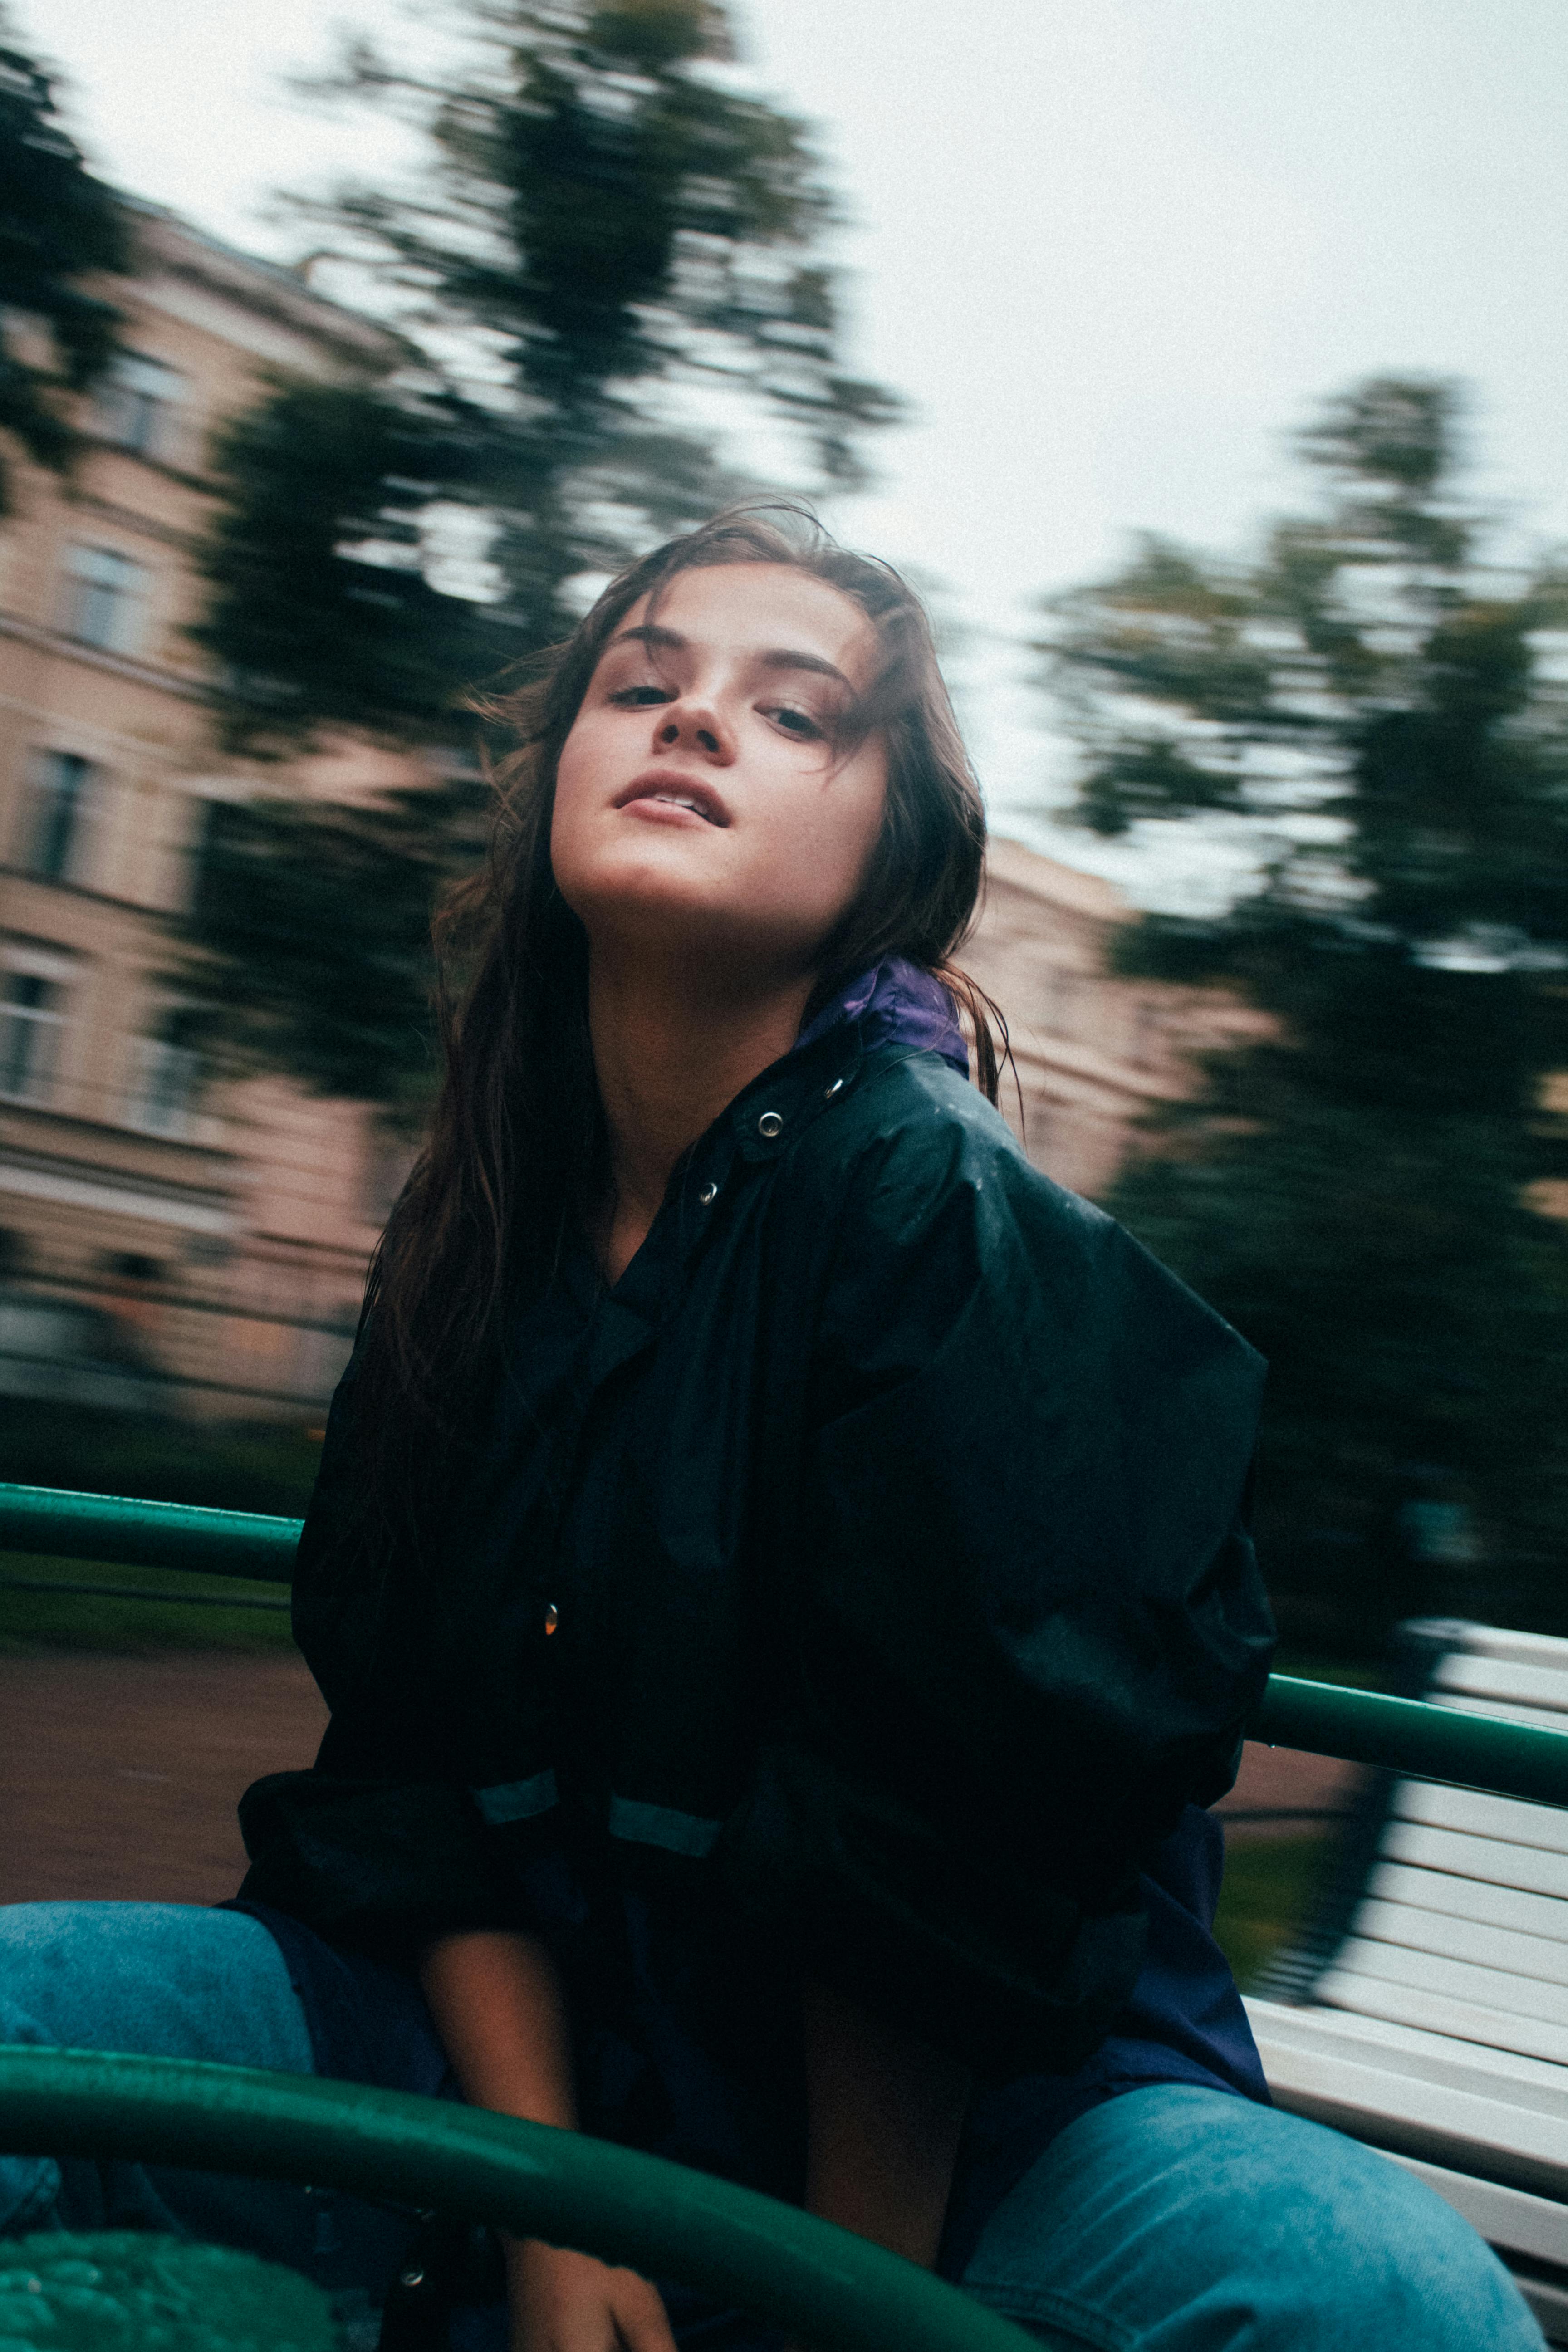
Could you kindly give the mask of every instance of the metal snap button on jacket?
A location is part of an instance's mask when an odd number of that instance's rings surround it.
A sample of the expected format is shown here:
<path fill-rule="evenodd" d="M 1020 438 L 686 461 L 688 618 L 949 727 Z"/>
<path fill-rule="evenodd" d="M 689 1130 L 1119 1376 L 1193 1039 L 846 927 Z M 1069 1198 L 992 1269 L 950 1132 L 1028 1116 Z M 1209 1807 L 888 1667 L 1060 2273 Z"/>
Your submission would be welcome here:
<path fill-rule="evenodd" d="M 554 1633 L 559 1622 L 559 1611 L 555 1603 L 552 1602 L 546 1605 L 543 1615 L 543 1631 L 547 1637 Z"/>
<path fill-rule="evenodd" d="M 717 1182 L 710 1180 L 700 1188 L 698 1197 L 700 1204 L 705 1207 L 712 1204 L 717 1196 L 719 1189 Z"/>
<path fill-rule="evenodd" d="M 844 1087 L 846 1081 L 841 1076 L 834 1078 L 825 1090 L 825 1100 L 831 1101 Z"/>
<path fill-rule="evenodd" d="M 773 1111 L 766 1111 L 760 1116 L 757 1122 L 757 1129 L 760 1135 L 770 1139 L 776 1137 L 782 1130 L 784 1121 L 781 1115 Z"/>

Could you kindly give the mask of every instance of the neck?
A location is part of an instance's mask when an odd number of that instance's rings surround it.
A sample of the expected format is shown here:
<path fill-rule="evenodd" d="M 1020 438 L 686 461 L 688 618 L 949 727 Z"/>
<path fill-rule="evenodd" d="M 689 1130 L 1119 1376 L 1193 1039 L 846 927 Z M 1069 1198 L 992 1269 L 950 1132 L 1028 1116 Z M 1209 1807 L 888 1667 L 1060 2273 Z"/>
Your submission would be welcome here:
<path fill-rule="evenodd" d="M 745 1086 L 794 1046 L 814 981 L 810 972 L 743 987 L 689 966 L 650 971 L 644 960 L 626 961 L 595 950 L 589 973 L 589 1022 L 596 1077 L 608 1129 L 614 1197 L 602 1220 L 599 1238 L 602 1266 L 609 1281 L 616 1280 L 649 1229 L 678 1161 Z"/>

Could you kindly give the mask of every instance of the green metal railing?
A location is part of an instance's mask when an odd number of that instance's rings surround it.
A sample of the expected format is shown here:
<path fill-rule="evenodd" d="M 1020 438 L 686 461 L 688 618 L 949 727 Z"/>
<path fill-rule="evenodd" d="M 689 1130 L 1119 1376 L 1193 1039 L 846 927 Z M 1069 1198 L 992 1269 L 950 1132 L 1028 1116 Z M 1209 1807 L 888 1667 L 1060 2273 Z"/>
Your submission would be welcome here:
<path fill-rule="evenodd" d="M 289 1582 L 302 1520 L 14 1485 L 0 1485 L 0 1551 L 91 1559 L 221 1578 Z M 150 1588 L 0 1574 L 0 1590 L 282 1612 L 289 1609 L 288 1599 L 250 1595 L 180 1593 Z"/>
<path fill-rule="evenodd" d="M 832 2352 L 1023 2352 L 1031 2338 L 976 2302 L 878 2248 L 788 2206 L 634 2151 L 461 2105 L 317 2079 L 142 2056 L 0 2047 L 0 2147 L 9 2151 L 131 2158 L 314 2184 L 461 2215 L 517 2234 L 542 2236 L 656 2275 L 673 2276 L 726 2304 L 738 2305 Z M 1276 1675 L 1247 1731 L 1254 1738 L 1537 1801 L 1568 1807 L 1568 1734 Z M 0 1550 L 286 1583 L 290 1577 L 300 1521 L 0 1484 Z M 41 1585 L 133 1597 L 139 1588 Z"/>
<path fill-rule="evenodd" d="M 188 1570 L 212 1576 L 289 1581 L 302 1520 L 0 1483 L 0 1549 L 147 1568 Z"/>
<path fill-rule="evenodd" d="M 1377 1694 L 1275 1675 L 1247 1732 L 1253 1739 L 1568 1808 L 1568 1734 Z M 0 1483 L 0 1549 L 200 1573 L 210 1577 L 289 1580 L 301 1521 Z M 104 1597 L 144 1597 L 141 1590 L 97 1586 L 40 1586 L 37 1580 L 8 1580 L 39 1589 L 90 1591 Z"/>
<path fill-rule="evenodd" d="M 676 2277 L 725 2305 L 739 2305 L 831 2352 L 1027 2352 L 1034 2339 L 963 2293 L 864 2240 L 775 2200 L 663 2160 L 578 2135 L 444 2101 L 313 2078 L 195 2062 L 26 2047 L 0 2047 L 0 2146 L 12 2152 L 129 2158 L 311 2184 L 466 2216 L 514 2234 L 544 2237 L 655 2276 Z"/>

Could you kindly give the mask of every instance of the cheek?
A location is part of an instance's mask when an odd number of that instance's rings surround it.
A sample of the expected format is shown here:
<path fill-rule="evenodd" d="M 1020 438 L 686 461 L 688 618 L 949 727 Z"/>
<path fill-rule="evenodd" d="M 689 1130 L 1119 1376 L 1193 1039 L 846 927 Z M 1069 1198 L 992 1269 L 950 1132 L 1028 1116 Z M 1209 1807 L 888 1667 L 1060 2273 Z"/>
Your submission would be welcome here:
<path fill-rule="evenodd" d="M 558 884 L 564 888 L 580 855 L 585 800 L 584 783 L 591 769 L 584 744 L 575 730 L 562 750 L 557 767 L 551 828 L 551 853 Z"/>
<path fill-rule="evenodd" d="M 882 827 L 886 803 L 885 779 L 879 764 L 866 772 L 857 772 L 858 761 L 825 782 L 808 822 L 796 830 L 786 856 L 823 914 L 832 920 L 847 909 L 858 893 Z"/>

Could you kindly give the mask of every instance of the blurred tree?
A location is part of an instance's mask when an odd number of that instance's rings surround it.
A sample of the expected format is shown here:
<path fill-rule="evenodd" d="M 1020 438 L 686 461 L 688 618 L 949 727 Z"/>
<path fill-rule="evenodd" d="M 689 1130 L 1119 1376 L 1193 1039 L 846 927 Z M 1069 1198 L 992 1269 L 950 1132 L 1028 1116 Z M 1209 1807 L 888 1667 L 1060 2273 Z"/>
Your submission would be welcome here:
<path fill-rule="evenodd" d="M 36 461 L 63 471 L 79 443 L 72 417 L 73 397 L 89 387 L 111 360 L 119 314 L 109 302 L 84 290 L 80 280 L 90 274 L 122 273 L 132 265 L 124 216 L 111 191 L 88 173 L 81 152 L 62 126 L 51 76 L 18 46 L 12 20 L 0 6 L 0 428 L 15 436 Z M 11 484 L 0 449 L 0 515 L 11 510 Z"/>
<path fill-rule="evenodd" d="M 418 1129 L 438 1078 L 430 1012 L 429 917 L 436 893 L 480 855 L 488 812 L 479 782 L 458 779 L 439 789 L 398 792 L 373 807 L 260 798 L 243 803 L 211 803 L 184 934 L 197 948 L 180 979 L 197 992 L 192 1028 L 215 1068 L 232 1076 L 279 1070 L 321 1096 L 374 1100 L 391 1130 Z"/>
<path fill-rule="evenodd" d="M 331 92 L 392 110 L 421 135 L 423 175 L 395 193 L 353 186 L 298 205 L 318 250 L 365 272 L 406 339 L 406 364 L 384 384 L 281 383 L 221 436 L 215 454 L 222 500 L 203 559 L 211 595 L 198 638 L 224 667 L 230 743 L 255 751 L 287 752 L 331 725 L 410 740 L 450 740 L 465 691 L 568 631 L 595 577 L 755 487 L 720 453 L 745 427 L 808 495 L 851 488 L 863 478 L 858 442 L 898 414 L 892 395 L 843 371 L 837 294 L 821 247 L 834 212 L 801 123 L 744 91 L 733 68 L 724 10 L 707 0 L 463 0 L 443 19 L 462 67 L 445 81 L 397 72 L 362 41 L 350 46 Z M 473 795 L 465 788 L 363 814 L 277 803 L 220 812 L 204 849 L 201 891 L 184 929 L 214 1052 L 230 1066 L 281 1067 L 323 1091 L 375 1100 L 413 1119 L 430 1084 L 427 925 L 432 888 L 474 855 Z"/>
<path fill-rule="evenodd" d="M 251 748 L 288 748 L 323 723 L 449 733 L 451 708 L 476 678 L 563 635 L 580 606 L 582 583 L 751 487 L 717 452 L 738 424 L 782 429 L 801 459 L 805 491 L 848 488 L 862 478 L 857 442 L 896 413 L 889 394 L 843 372 L 835 289 L 820 249 L 833 210 L 801 124 L 739 87 L 723 10 L 708 0 L 464 0 L 433 23 L 449 36 L 458 65 L 446 80 L 399 72 L 362 40 L 350 45 L 331 92 L 393 111 L 420 135 L 426 167 L 404 190 L 351 187 L 296 204 L 318 250 L 365 272 L 408 339 L 408 365 L 384 386 L 285 384 L 222 436 L 216 453 L 225 499 L 205 556 L 212 599 L 199 636 L 236 681 L 230 735 Z"/>
<path fill-rule="evenodd" d="M 1487 562 L 1484 521 L 1456 488 L 1458 396 L 1448 384 L 1381 379 L 1331 402 L 1300 446 L 1324 490 L 1317 513 L 1277 525 L 1255 562 L 1226 563 L 1151 539 L 1120 576 L 1054 601 L 1043 658 L 1086 752 L 1077 815 L 1104 835 L 1148 824 L 1203 823 L 1255 848 L 1254 877 L 1221 913 L 1147 916 L 1127 940 L 1123 969 L 1180 981 L 1226 983 L 1270 1017 L 1264 1038 L 1207 1059 L 1208 1091 L 1170 1115 L 1124 1176 L 1113 1206 L 1272 1360 L 1261 1495 L 1270 1570 L 1298 1632 L 1363 1637 L 1410 1609 L 1527 1610 L 1563 1620 L 1558 1564 L 1568 1543 L 1568 1227 L 1538 1213 L 1563 1169 L 1546 1081 L 1568 1061 L 1568 590 L 1553 570 Z"/>

